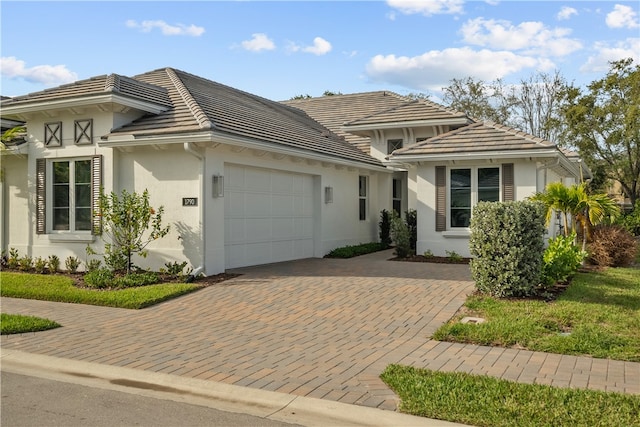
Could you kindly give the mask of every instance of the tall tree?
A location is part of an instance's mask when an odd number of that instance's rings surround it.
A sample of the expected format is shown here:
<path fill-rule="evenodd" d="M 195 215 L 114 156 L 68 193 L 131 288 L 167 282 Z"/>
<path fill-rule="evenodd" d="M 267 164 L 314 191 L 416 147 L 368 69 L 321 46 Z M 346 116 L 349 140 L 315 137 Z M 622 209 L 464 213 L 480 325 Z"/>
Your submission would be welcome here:
<path fill-rule="evenodd" d="M 464 79 L 453 79 L 448 87 L 443 88 L 444 93 L 443 100 L 449 107 L 465 112 L 471 117 L 482 120 L 488 120 L 514 127 L 531 134 L 554 142 L 561 129 L 561 123 L 558 119 L 567 83 L 557 70 L 556 73 L 550 74 L 540 72 L 522 80 L 516 85 L 505 85 L 500 79 L 488 83 L 468 77 Z"/>
<path fill-rule="evenodd" d="M 620 182 L 623 191 L 633 204 L 640 199 L 640 65 L 633 65 L 633 59 L 629 58 L 611 63 L 610 69 L 605 77 L 589 84 L 587 93 L 583 93 L 579 88 L 571 87 L 566 90 L 566 103 L 562 110 L 563 130 L 563 140 L 577 147 L 588 165 L 604 164 L 607 178 Z"/>

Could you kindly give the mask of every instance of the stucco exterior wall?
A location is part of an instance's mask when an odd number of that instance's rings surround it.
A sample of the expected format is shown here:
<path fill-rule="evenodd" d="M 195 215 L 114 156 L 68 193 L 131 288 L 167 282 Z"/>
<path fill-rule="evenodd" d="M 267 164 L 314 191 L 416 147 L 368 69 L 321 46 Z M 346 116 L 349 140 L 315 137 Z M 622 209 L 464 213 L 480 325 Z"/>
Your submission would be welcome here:
<path fill-rule="evenodd" d="M 446 251 L 453 251 L 465 257 L 470 257 L 469 242 L 470 231 L 464 228 L 451 228 L 447 214 L 447 230 L 443 232 L 435 231 L 436 212 L 435 208 L 436 204 L 435 167 L 442 165 L 447 166 L 447 176 L 453 164 L 424 163 L 417 167 L 417 191 L 419 196 L 417 201 L 418 227 L 417 255 L 428 251 L 437 256 L 447 256 Z M 538 164 L 535 160 L 505 159 L 493 163 L 468 161 L 456 162 L 454 167 L 484 167 L 499 166 L 503 163 L 514 163 L 514 170 L 515 200 L 524 200 L 537 192 L 537 184 Z M 449 203 L 449 190 L 447 186 L 447 203 Z M 502 199 L 502 187 L 501 190 L 501 201 Z"/>
<path fill-rule="evenodd" d="M 2 245 L 2 249 L 7 251 L 11 248 L 15 248 L 23 255 L 31 255 L 30 244 L 31 236 L 29 232 L 31 221 L 29 215 L 25 215 L 32 201 L 33 195 L 29 190 L 27 171 L 28 163 L 26 157 L 22 156 L 7 155 L 0 157 L 2 176 L 0 206 L 0 212 L 2 216 L 0 228 L 0 241 Z"/>

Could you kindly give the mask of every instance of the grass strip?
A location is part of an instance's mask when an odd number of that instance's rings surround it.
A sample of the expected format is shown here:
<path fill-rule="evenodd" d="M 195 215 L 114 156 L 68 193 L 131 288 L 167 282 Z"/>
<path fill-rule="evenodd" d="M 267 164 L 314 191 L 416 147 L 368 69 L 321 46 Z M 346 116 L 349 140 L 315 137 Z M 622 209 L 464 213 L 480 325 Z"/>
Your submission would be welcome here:
<path fill-rule="evenodd" d="M 600 272 L 580 273 L 575 276 L 570 286 L 557 300 L 550 302 L 521 299 L 501 299 L 474 295 L 469 297 L 465 304 L 467 312 L 454 318 L 435 332 L 433 338 L 437 340 L 495 346 L 524 348 L 529 350 L 572 355 L 581 355 L 627 361 L 640 361 L 640 270 L 631 268 L 612 268 Z M 484 318 L 487 322 L 479 324 L 460 324 L 460 318 L 471 315 Z"/>
<path fill-rule="evenodd" d="M 42 331 L 56 328 L 62 326 L 57 323 L 50 320 L 32 316 L 2 313 L 0 316 L 0 329 L 1 335 L 6 335 Z"/>
<path fill-rule="evenodd" d="M 30 274 L 23 273 L 1 272 L 0 277 L 1 284 L 0 295 L 4 297 L 20 298 L 104 306 L 132 309 L 141 309 L 194 291 L 201 288 L 197 285 L 182 283 L 167 283 L 116 290 L 100 290 L 82 289 L 75 286 L 72 279 L 63 276 Z"/>
<path fill-rule="evenodd" d="M 398 365 L 389 365 L 381 375 L 382 380 L 401 397 L 400 411 L 413 415 L 479 426 L 501 427 L 552 426 L 590 427 L 603 426 L 640 426 L 640 396 L 598 391 L 552 387 L 544 385 L 522 384 L 490 377 L 461 373 L 439 372 Z"/>

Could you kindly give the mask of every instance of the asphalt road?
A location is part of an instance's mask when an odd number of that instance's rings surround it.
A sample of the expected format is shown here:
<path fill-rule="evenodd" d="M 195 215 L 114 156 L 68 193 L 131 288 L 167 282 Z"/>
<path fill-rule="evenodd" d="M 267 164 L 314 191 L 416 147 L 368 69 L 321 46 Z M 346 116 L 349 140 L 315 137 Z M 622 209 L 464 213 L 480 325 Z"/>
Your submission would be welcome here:
<path fill-rule="evenodd" d="M 244 414 L 232 413 L 201 406 L 104 389 L 5 372 L 1 372 L 1 407 L 0 424 L 4 427 L 29 426 L 62 426 L 66 427 L 79 426 L 110 426 L 151 426 L 155 427 L 194 426 L 243 426 L 290 427 L 295 425 Z"/>

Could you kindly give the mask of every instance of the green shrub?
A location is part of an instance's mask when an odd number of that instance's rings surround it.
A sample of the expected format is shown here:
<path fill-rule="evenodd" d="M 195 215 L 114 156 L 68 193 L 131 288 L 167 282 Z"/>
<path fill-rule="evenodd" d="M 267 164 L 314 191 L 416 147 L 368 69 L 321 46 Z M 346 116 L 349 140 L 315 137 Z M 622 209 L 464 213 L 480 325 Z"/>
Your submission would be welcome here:
<path fill-rule="evenodd" d="M 186 261 L 179 263 L 175 261 L 171 262 L 173 263 L 165 263 L 165 272 L 170 276 L 176 278 L 182 275 L 185 267 L 187 266 L 188 262 Z"/>
<path fill-rule="evenodd" d="M 472 276 L 479 292 L 497 297 L 520 297 L 534 295 L 540 278 L 544 245 L 543 235 L 545 231 L 545 207 L 540 203 L 528 201 L 500 202 L 480 202 L 474 208 L 471 221 L 470 251 L 474 258 L 471 262 Z"/>
<path fill-rule="evenodd" d="M 47 268 L 47 260 L 42 258 L 43 257 L 37 257 L 34 262 L 34 269 L 37 274 L 43 274 L 46 272 Z"/>
<path fill-rule="evenodd" d="M 409 246 L 411 250 L 411 255 L 414 255 L 416 253 L 417 235 L 417 211 L 414 209 L 410 209 L 405 212 L 405 222 L 408 230 L 409 236 Z"/>
<path fill-rule="evenodd" d="M 33 268 L 33 259 L 29 256 L 28 255 L 24 255 L 24 256 L 20 258 L 18 262 L 19 264 L 19 268 L 21 271 L 28 272 Z"/>
<path fill-rule="evenodd" d="M 379 229 L 379 233 L 380 241 L 381 245 L 387 248 L 391 245 L 392 241 L 390 231 L 391 233 L 391 214 L 386 209 L 381 211 L 380 216 Z"/>
<path fill-rule="evenodd" d="M 637 200 L 632 211 L 622 216 L 618 220 L 618 224 L 623 226 L 626 229 L 632 234 L 636 236 L 640 236 L 640 200 Z"/>
<path fill-rule="evenodd" d="M 543 288 L 546 290 L 559 282 L 565 282 L 576 272 L 588 254 L 574 244 L 577 235 L 573 233 L 568 236 L 559 236 L 549 241 L 549 244 L 544 253 L 541 282 Z"/>
<path fill-rule="evenodd" d="M 92 259 L 87 261 L 86 260 L 85 266 L 86 264 L 86 272 L 91 272 L 101 268 L 101 266 L 102 262 L 100 260 L 96 259 Z"/>
<path fill-rule="evenodd" d="M 463 260 L 463 257 L 456 252 L 454 251 L 445 251 L 446 254 L 449 259 L 454 262 L 459 262 Z"/>
<path fill-rule="evenodd" d="M 329 252 L 326 256 L 328 258 L 350 258 L 383 250 L 388 248 L 379 243 L 375 242 L 376 243 L 368 243 L 356 245 L 348 245 L 343 247 L 337 248 Z"/>
<path fill-rule="evenodd" d="M 638 248 L 636 240 L 627 229 L 619 225 L 603 225 L 595 227 L 592 236 L 592 242 L 588 245 L 589 260 L 596 265 L 605 266 L 620 267 L 627 266 L 634 262 Z"/>
<path fill-rule="evenodd" d="M 9 251 L 9 256 L 7 260 L 7 264 L 9 269 L 15 269 L 19 268 L 20 264 L 20 259 L 18 250 L 14 248 L 10 248 Z"/>
<path fill-rule="evenodd" d="M 114 281 L 114 287 L 121 288 L 127 288 L 151 285 L 159 282 L 159 278 L 156 272 L 144 272 L 142 273 L 132 273 L 121 276 L 117 276 Z"/>
<path fill-rule="evenodd" d="M 115 277 L 113 272 L 107 268 L 99 268 L 89 272 L 84 275 L 84 280 L 87 285 L 92 288 L 100 289 L 109 288 L 113 286 Z"/>
<path fill-rule="evenodd" d="M 396 247 L 395 253 L 397 257 L 402 258 L 407 258 L 411 253 L 410 238 L 410 234 L 407 225 L 398 215 L 394 213 L 391 223 L 391 234 Z"/>
<path fill-rule="evenodd" d="M 49 271 L 54 274 L 58 272 L 60 265 L 60 260 L 58 256 L 54 255 L 49 255 L 48 260 Z"/>
<path fill-rule="evenodd" d="M 76 257 L 70 256 L 66 258 L 65 262 L 65 266 L 68 272 L 73 274 L 76 273 L 80 265 L 80 260 Z"/>

